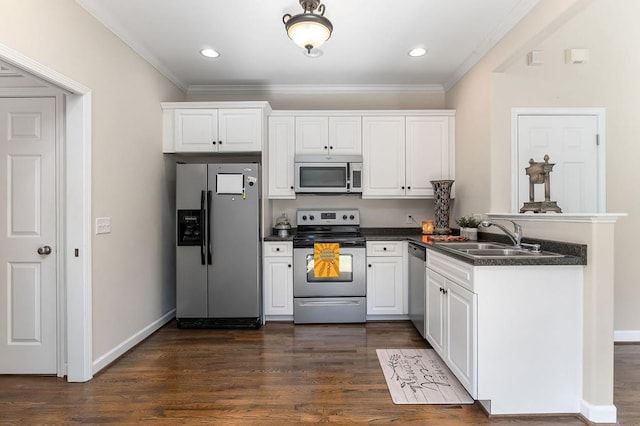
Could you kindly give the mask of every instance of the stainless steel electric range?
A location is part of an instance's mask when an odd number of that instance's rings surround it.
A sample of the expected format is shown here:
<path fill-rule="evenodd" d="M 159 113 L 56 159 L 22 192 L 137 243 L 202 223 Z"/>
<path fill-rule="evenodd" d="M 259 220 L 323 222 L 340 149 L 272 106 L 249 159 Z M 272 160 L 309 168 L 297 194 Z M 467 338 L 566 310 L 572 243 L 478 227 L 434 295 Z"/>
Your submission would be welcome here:
<path fill-rule="evenodd" d="M 334 209 L 330 210 L 297 210 L 297 232 L 293 239 L 294 257 L 294 322 L 300 324 L 307 323 L 360 323 L 366 321 L 366 274 L 365 239 L 360 233 L 360 218 L 358 209 Z"/>

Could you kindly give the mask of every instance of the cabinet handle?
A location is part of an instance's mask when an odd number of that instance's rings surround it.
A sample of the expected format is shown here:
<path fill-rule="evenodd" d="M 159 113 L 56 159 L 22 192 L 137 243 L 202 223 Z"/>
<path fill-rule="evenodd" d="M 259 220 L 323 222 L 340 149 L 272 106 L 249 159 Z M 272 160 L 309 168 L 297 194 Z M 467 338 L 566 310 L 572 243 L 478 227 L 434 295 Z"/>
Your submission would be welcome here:
<path fill-rule="evenodd" d="M 370 268 L 373 266 L 370 264 L 368 264 L 368 267 Z"/>
<path fill-rule="evenodd" d="M 278 247 L 277 246 L 276 251 L 280 251 L 280 248 Z"/>
<path fill-rule="evenodd" d="M 324 149 L 327 149 L 328 147 L 329 146 L 324 146 Z"/>
<path fill-rule="evenodd" d="M 400 188 L 404 190 L 405 188 L 405 186 L 403 186 Z"/>
<path fill-rule="evenodd" d="M 294 188 L 294 186 L 290 186 L 290 189 L 293 190 Z"/>
<path fill-rule="evenodd" d="M 443 294 L 446 294 L 444 295 L 448 294 L 448 291 L 446 289 L 443 289 Z"/>
<path fill-rule="evenodd" d="M 333 148 L 333 146 L 330 146 L 329 149 L 332 150 Z"/>
<path fill-rule="evenodd" d="M 212 144 L 215 145 L 216 143 L 216 141 L 212 141 Z"/>
<path fill-rule="evenodd" d="M 290 264 L 288 264 L 288 267 L 290 268 L 293 266 Z"/>
<path fill-rule="evenodd" d="M 218 144 L 222 144 L 222 141 L 218 141 Z"/>
<path fill-rule="evenodd" d="M 409 190 L 412 188 L 409 186 L 406 188 Z"/>
<path fill-rule="evenodd" d="M 386 251 L 388 249 L 385 247 L 383 247 L 383 251 Z"/>

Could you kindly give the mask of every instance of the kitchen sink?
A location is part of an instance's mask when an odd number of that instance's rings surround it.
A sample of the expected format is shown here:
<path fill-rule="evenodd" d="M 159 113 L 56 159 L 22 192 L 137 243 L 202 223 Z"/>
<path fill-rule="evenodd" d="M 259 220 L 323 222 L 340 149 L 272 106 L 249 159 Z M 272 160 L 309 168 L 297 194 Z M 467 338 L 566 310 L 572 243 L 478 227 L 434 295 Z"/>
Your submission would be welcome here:
<path fill-rule="evenodd" d="M 480 242 L 448 242 L 444 243 L 436 243 L 438 246 L 458 250 L 481 249 L 481 250 L 488 249 L 497 249 L 510 248 L 507 245 L 498 243 Z"/>
<path fill-rule="evenodd" d="M 561 257 L 564 255 L 556 253 L 543 251 L 537 252 L 525 249 L 498 243 L 476 242 L 465 242 L 463 243 L 441 243 L 437 244 L 438 247 L 465 256 L 473 258 L 538 258 Z"/>

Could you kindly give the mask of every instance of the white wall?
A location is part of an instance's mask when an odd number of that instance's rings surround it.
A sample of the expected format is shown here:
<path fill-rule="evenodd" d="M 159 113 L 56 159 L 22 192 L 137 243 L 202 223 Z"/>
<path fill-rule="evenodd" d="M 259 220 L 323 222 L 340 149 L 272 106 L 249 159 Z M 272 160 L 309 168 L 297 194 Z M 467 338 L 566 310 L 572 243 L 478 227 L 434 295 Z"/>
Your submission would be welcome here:
<path fill-rule="evenodd" d="M 640 148 L 636 138 L 640 131 L 640 122 L 637 118 L 640 107 L 640 52 L 637 48 L 640 32 L 637 19 L 640 15 L 640 2 L 633 0 L 600 0 L 593 3 L 552 35 L 533 47 L 543 52 L 544 66 L 527 66 L 523 56 L 503 72 L 494 77 L 495 98 L 494 110 L 496 115 L 495 144 L 500 148 L 494 157 L 499 164 L 509 163 L 508 153 L 511 142 L 509 113 L 512 107 L 525 106 L 546 106 L 604 107 L 606 111 L 606 187 L 608 212 L 625 212 L 630 215 L 620 219 L 615 228 L 615 312 L 614 322 L 616 331 L 635 331 L 640 338 L 640 291 L 633 255 L 636 243 L 640 238 L 640 199 L 638 195 Z M 497 195 L 491 207 L 496 211 L 507 211 L 510 205 L 509 170 L 498 167 L 491 191 Z M 590 60 L 582 64 L 564 64 L 564 49 L 585 47 L 590 53 Z"/>
<path fill-rule="evenodd" d="M 308 109 L 313 110 L 332 109 L 355 110 L 389 109 L 442 109 L 445 101 L 445 96 L 442 90 L 429 93 L 408 93 L 404 92 L 390 93 L 332 93 L 329 88 L 325 94 L 319 94 L 315 92 L 292 94 L 294 93 L 249 92 L 238 94 L 188 94 L 187 101 L 246 101 L 265 100 L 269 102 L 273 110 L 301 110 Z"/>
<path fill-rule="evenodd" d="M 91 187 L 93 217 L 111 216 L 112 233 L 93 237 L 93 360 L 98 359 L 114 350 L 133 335 L 175 308 L 175 287 L 173 222 L 174 208 L 173 169 L 162 154 L 160 101 L 182 101 L 185 95 L 72 0 L 43 1 L 33 0 L 1 0 L 0 5 L 0 42 L 90 88 L 93 94 L 92 115 L 93 182 Z"/>

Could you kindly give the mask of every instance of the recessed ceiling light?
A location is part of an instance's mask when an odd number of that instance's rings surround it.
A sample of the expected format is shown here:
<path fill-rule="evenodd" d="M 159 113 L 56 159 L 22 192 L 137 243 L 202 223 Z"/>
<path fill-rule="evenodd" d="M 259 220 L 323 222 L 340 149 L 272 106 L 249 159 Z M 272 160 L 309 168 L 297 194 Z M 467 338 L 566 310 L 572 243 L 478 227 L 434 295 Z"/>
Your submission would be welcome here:
<path fill-rule="evenodd" d="M 416 57 L 424 56 L 427 52 L 428 51 L 424 48 L 418 47 L 420 48 L 415 48 L 409 51 L 409 56 Z"/>
<path fill-rule="evenodd" d="M 220 56 L 219 52 L 216 51 L 216 50 L 208 48 L 204 49 L 203 49 L 199 52 L 204 56 L 210 58 L 215 58 Z"/>

